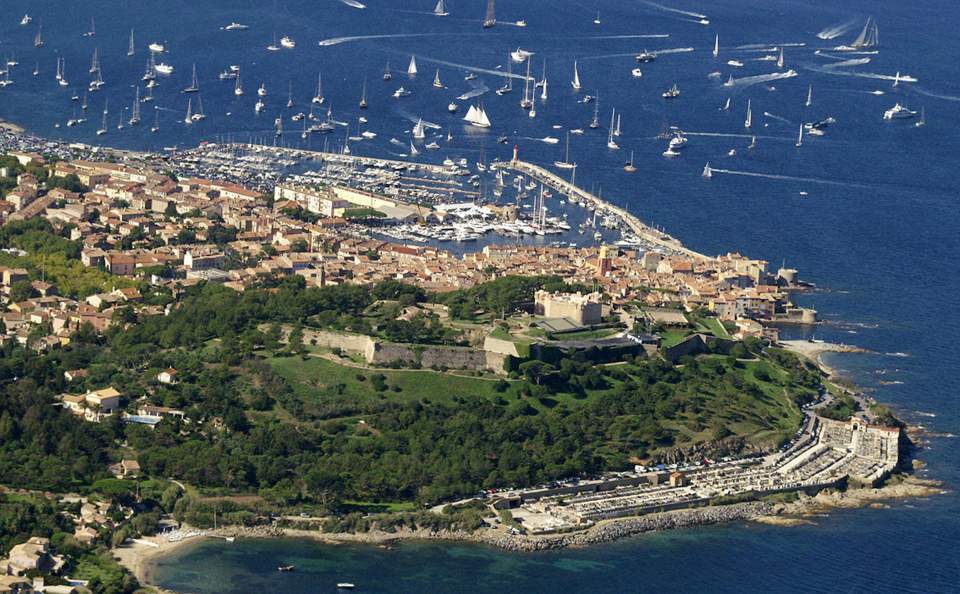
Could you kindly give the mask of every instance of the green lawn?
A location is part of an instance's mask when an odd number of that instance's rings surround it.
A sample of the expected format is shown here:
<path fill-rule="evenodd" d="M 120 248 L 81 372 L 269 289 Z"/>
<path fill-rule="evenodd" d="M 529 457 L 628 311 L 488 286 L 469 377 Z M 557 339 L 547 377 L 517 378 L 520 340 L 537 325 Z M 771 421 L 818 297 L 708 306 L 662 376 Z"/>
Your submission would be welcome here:
<path fill-rule="evenodd" d="M 320 357 L 310 357 L 304 360 L 299 357 L 274 357 L 265 359 L 277 373 L 290 381 L 297 395 L 307 399 L 316 398 L 319 393 L 329 394 L 329 388 L 337 388 L 340 392 L 339 397 L 350 400 L 377 400 L 381 398 L 409 400 L 427 399 L 435 401 L 447 400 L 455 396 L 472 397 L 491 397 L 499 395 L 494 388 L 496 381 L 491 378 L 472 378 L 426 370 L 363 369 L 339 364 Z M 377 392 L 371 377 L 382 374 L 389 389 L 383 392 Z M 509 388 L 503 395 L 509 395 L 513 388 Z"/>
<path fill-rule="evenodd" d="M 699 324 L 703 328 L 698 328 L 719 338 L 729 338 L 731 337 L 729 333 L 723 325 L 717 318 L 709 317 L 705 317 L 700 320 Z"/>
<path fill-rule="evenodd" d="M 566 333 L 555 333 L 550 336 L 552 340 L 562 341 L 583 340 L 594 340 L 608 337 L 622 331 L 618 328 L 603 328 L 594 330 L 584 330 Z"/>
<path fill-rule="evenodd" d="M 683 341 L 690 333 L 685 330 L 668 330 L 661 334 L 662 339 L 661 346 L 668 348 L 676 345 Z"/>

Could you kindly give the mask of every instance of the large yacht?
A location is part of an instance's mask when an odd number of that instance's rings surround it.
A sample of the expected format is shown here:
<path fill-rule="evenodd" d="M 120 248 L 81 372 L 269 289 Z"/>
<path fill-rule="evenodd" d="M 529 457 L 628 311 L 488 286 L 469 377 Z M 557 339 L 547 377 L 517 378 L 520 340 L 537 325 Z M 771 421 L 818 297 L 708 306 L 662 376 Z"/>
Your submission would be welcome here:
<path fill-rule="evenodd" d="M 917 112 L 909 109 L 898 102 L 891 108 L 885 111 L 883 117 L 885 120 L 902 119 L 909 119 L 916 116 Z"/>

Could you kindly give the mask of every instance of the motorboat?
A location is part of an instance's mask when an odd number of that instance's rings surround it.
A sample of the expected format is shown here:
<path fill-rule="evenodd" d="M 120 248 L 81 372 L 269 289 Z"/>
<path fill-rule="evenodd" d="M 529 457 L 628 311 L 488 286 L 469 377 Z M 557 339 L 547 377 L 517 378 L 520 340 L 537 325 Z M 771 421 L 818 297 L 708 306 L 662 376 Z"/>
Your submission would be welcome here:
<path fill-rule="evenodd" d="M 909 119 L 916 116 L 917 112 L 909 109 L 898 102 L 891 108 L 885 111 L 883 117 L 884 120 L 904 119 Z"/>

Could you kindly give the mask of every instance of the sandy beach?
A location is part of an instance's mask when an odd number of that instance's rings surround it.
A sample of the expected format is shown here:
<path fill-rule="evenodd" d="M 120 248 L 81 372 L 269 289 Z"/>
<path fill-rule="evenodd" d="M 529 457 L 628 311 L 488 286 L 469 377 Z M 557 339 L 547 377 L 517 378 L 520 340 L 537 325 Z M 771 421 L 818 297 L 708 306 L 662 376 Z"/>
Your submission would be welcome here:
<path fill-rule="evenodd" d="M 849 345 L 826 342 L 813 342 L 805 340 L 783 340 L 778 343 L 788 350 L 794 352 L 811 360 L 830 376 L 835 375 L 835 370 L 823 362 L 822 355 L 826 353 L 864 353 L 869 351 L 860 347 Z"/>

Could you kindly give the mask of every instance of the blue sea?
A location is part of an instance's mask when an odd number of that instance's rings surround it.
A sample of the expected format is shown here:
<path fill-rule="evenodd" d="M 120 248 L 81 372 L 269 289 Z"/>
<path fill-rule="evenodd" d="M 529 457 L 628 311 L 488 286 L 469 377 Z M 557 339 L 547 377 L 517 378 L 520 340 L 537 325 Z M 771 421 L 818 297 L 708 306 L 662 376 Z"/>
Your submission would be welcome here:
<path fill-rule="evenodd" d="M 432 17 L 433 0 L 367 0 L 363 10 L 335 0 L 66 2 L 6 0 L 0 25 L 0 56 L 15 55 L 14 84 L 0 91 L 0 116 L 41 135 L 92 143 L 105 97 L 110 99 L 110 132 L 98 140 L 116 147 L 150 149 L 222 139 L 273 141 L 273 118 L 286 115 L 287 85 L 292 83 L 296 111 L 305 111 L 322 69 L 325 95 L 337 119 L 356 123 L 362 82 L 366 77 L 370 107 L 364 114 L 379 138 L 350 146 L 354 153 L 389 157 L 398 152 L 390 137 L 405 141 L 418 117 L 451 130 L 455 141 L 420 159 L 507 157 L 514 143 L 524 159 L 548 165 L 562 156 L 565 129 L 586 128 L 585 135 L 571 137 L 571 160 L 578 162 L 578 182 L 709 254 L 737 251 L 797 268 L 820 289 L 798 300 L 819 310 L 825 323 L 810 331 L 816 338 L 865 346 L 871 354 L 829 356 L 827 361 L 933 435 L 920 458 L 929 465 L 920 475 L 944 480 L 951 489 L 960 477 L 960 428 L 957 301 L 960 210 L 957 190 L 960 165 L 960 38 L 956 33 L 960 4 L 945 0 L 918 2 L 741 0 L 644 2 L 633 0 L 497 2 L 499 25 L 482 31 L 483 0 L 448 0 L 449 17 Z M 332 547 L 297 541 L 208 542 L 185 550 L 157 565 L 154 579 L 165 587 L 189 592 L 330 591 L 337 581 L 353 581 L 365 591 L 598 591 L 948 592 L 960 590 L 960 499 L 952 493 L 930 499 L 894 502 L 891 509 L 840 511 L 801 528 L 734 525 L 651 535 L 588 549 L 539 554 L 512 554 L 481 547 L 446 544 L 404 544 L 391 551 L 368 547 Z M 550 97 L 533 120 L 518 105 L 522 84 L 504 98 L 489 92 L 480 97 L 494 126 L 489 132 L 469 128 L 445 110 L 450 101 L 473 88 L 464 78 L 468 67 L 498 72 L 518 46 L 531 52 L 538 79 L 545 58 Z M 152 108 L 145 107 L 143 126 L 117 131 L 120 106 L 130 106 L 152 41 L 164 42 L 170 52 L 157 59 L 176 67 L 156 91 L 161 131 L 151 135 Z M 83 95 L 94 47 L 99 48 L 106 88 L 89 96 L 89 123 L 73 128 L 63 126 L 78 105 L 54 80 L 57 56 L 66 58 L 66 77 Z M 851 55 L 816 50 L 851 42 L 871 14 L 879 25 L 881 45 L 877 54 Z M 188 85 L 196 62 L 207 121 L 188 127 L 182 124 L 188 98 L 178 90 Z M 723 87 L 723 80 L 780 72 L 775 62 L 759 60 L 784 45 L 785 68 L 798 71 L 795 78 Z M 687 130 L 690 144 L 672 161 L 661 157 L 666 142 L 654 138 L 666 124 Z M 926 127 L 881 119 L 896 101 L 926 113 Z M 795 148 L 799 124 L 831 116 L 837 120 L 822 137 L 807 137 Z M 240 99 L 216 75 L 232 64 L 240 65 L 246 94 Z M 622 116 L 619 152 L 606 149 L 606 126 L 614 106 Z M 577 101 L 585 93 L 599 94 L 601 130 L 586 129 L 595 107 Z M 634 52 L 667 51 L 633 78 Z M 267 52 L 275 34 L 296 39 L 296 49 Z M 254 116 L 255 89 L 262 81 L 268 90 L 264 114 Z M 496 89 L 504 79 L 482 71 L 473 83 Z M 577 95 L 569 85 L 576 59 L 584 89 Z M 34 28 L 42 18 L 45 47 L 33 49 Z M 251 25 L 247 32 L 220 31 L 231 20 Z M 631 176 L 621 170 L 631 150 L 639 171 Z M 667 102 L 660 93 L 676 82 L 682 96 Z M 708 181 L 700 177 L 706 162 L 723 171 Z M 421 72 L 414 80 L 404 74 L 412 54 Z M 747 100 L 752 102 L 754 128 L 743 128 Z M 126 57 L 129 29 L 135 29 L 136 55 Z M 279 563 L 296 563 L 298 572 L 278 576 Z M 326 140 L 333 149 L 346 136 L 343 128 Z M 413 94 L 396 100 L 391 93 L 402 84 Z M 16 24 L 25 11 L 36 19 L 28 28 Z M 395 77 L 386 84 L 381 75 L 388 59 Z M 446 89 L 431 87 L 437 65 Z M 896 72 L 918 79 L 892 86 Z M 283 142 L 299 147 L 299 134 L 286 134 Z M 537 141 L 550 134 L 562 140 L 557 146 Z M 831 41 L 816 38 L 831 29 L 841 33 Z M 808 86 L 813 85 L 813 105 L 804 107 Z M 93 16 L 97 35 L 83 38 Z M 720 57 L 710 54 L 719 33 Z M 525 29 L 504 23 L 526 19 Z M 755 133 L 757 148 L 745 148 Z M 731 111 L 719 110 L 729 96 Z"/>

